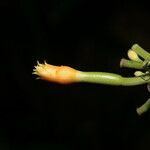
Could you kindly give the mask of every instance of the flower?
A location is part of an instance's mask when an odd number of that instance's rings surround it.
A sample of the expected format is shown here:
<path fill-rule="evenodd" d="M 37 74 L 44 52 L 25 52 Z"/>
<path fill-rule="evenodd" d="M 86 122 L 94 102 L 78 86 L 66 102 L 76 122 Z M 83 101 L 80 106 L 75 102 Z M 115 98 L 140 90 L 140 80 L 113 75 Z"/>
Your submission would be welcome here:
<path fill-rule="evenodd" d="M 48 64 L 45 62 L 42 64 L 41 65 L 38 61 L 37 63 L 37 67 L 36 65 L 33 73 L 34 74 L 38 75 L 40 79 L 45 80 L 52 82 L 60 83 L 63 84 L 67 84 L 71 83 L 79 81 L 78 80 L 77 75 L 79 71 L 76 70 L 70 67 L 66 66 L 56 66 Z"/>

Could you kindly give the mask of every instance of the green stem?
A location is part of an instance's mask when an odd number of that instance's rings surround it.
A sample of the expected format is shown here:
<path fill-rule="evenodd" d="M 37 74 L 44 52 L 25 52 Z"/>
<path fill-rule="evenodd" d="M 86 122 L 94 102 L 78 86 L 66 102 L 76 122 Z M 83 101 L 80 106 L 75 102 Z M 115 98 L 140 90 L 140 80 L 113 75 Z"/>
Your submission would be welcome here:
<path fill-rule="evenodd" d="M 129 60 L 122 58 L 120 62 L 120 67 L 125 67 L 137 69 L 143 69 L 143 65 L 145 65 L 143 63 L 130 60 Z"/>
<path fill-rule="evenodd" d="M 134 51 L 140 56 L 146 60 L 150 60 L 150 53 L 149 53 L 146 51 L 141 47 L 137 44 L 134 44 L 132 47 L 133 52 Z"/>
<path fill-rule="evenodd" d="M 147 79 L 149 80 L 145 80 L 144 77 L 149 77 L 149 75 L 146 75 L 142 77 L 123 77 L 117 74 L 102 72 L 81 72 L 78 74 L 78 78 L 79 82 L 95 83 L 99 84 L 116 85 L 121 86 L 119 85 L 126 86 L 132 86 L 144 84 L 150 82 L 150 78 Z"/>
<path fill-rule="evenodd" d="M 138 110 L 136 110 L 139 115 L 141 115 L 147 111 L 150 107 L 150 97 L 143 105 L 138 108 L 136 109 Z"/>

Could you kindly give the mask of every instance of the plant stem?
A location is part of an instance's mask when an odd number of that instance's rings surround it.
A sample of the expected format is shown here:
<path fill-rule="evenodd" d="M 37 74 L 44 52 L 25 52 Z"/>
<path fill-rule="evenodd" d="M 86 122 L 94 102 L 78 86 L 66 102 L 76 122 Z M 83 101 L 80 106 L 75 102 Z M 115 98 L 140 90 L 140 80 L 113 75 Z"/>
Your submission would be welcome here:
<path fill-rule="evenodd" d="M 150 97 L 143 105 L 136 109 L 137 113 L 140 115 L 141 115 L 145 112 L 150 108 Z"/>
<path fill-rule="evenodd" d="M 132 47 L 133 52 L 134 51 L 140 56 L 146 60 L 150 60 L 150 53 L 149 53 L 146 51 L 141 47 L 137 44 L 134 44 Z"/>
<path fill-rule="evenodd" d="M 120 62 L 120 67 L 125 67 L 137 69 L 143 69 L 143 63 L 142 62 L 138 62 L 130 60 L 129 60 L 122 58 Z"/>
<path fill-rule="evenodd" d="M 79 82 L 95 83 L 100 84 L 114 85 L 131 86 L 139 85 L 144 84 L 150 82 L 150 78 L 147 79 L 149 80 L 144 80 L 144 78 L 140 77 L 123 77 L 117 74 L 112 73 L 100 72 L 82 72 L 80 71 L 77 76 Z M 149 75 L 145 75 L 144 77 L 149 77 Z"/>

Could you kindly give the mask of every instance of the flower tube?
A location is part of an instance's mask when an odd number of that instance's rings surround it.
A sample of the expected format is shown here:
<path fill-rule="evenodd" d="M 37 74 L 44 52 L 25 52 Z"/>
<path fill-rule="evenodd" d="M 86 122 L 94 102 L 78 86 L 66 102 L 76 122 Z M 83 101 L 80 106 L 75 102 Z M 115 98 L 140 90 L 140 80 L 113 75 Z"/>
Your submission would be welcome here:
<path fill-rule="evenodd" d="M 123 77 L 120 75 L 112 73 L 100 72 L 89 72 L 79 71 L 70 67 L 66 66 L 58 66 L 50 65 L 45 62 L 44 64 L 40 64 L 38 61 L 37 67 L 36 65 L 33 74 L 34 74 L 38 75 L 40 79 L 58 83 L 63 84 L 68 84 L 78 82 L 96 83 L 98 84 L 117 85 L 127 86 L 131 86 L 143 84 L 150 82 L 150 77 L 149 80 L 143 80 L 145 79 L 143 77 L 148 77 L 147 78 L 150 76 L 149 74 L 143 75 L 144 76 L 142 77 L 140 76 L 134 77 Z"/>

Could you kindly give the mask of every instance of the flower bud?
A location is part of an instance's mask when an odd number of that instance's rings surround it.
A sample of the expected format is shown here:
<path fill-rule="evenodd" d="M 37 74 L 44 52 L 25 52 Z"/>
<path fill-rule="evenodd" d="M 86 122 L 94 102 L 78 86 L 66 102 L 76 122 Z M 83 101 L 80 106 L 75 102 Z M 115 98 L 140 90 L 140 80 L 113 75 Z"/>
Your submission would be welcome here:
<path fill-rule="evenodd" d="M 129 50 L 127 54 L 128 54 L 129 59 L 132 59 L 130 60 L 141 62 L 141 60 L 138 56 L 137 53 L 132 50 Z"/>

